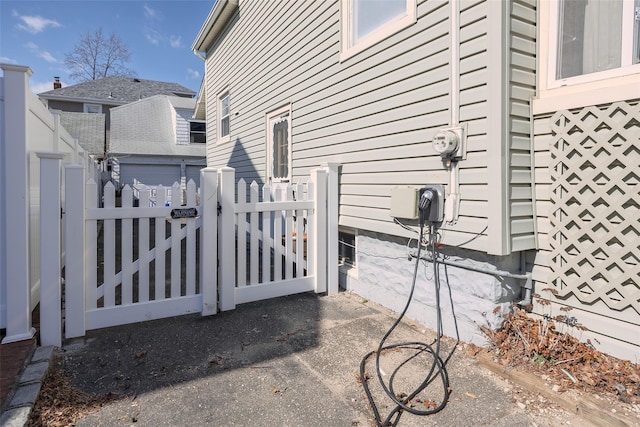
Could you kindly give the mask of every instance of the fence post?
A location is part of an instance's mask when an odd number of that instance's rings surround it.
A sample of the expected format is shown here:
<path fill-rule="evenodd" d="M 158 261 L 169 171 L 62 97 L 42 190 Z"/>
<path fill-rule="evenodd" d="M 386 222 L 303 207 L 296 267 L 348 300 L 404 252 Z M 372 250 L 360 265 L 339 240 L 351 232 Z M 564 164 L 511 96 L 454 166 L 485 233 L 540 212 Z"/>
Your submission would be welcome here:
<path fill-rule="evenodd" d="M 39 221 L 40 233 L 40 326 L 41 345 L 46 346 L 51 345 L 60 347 L 62 343 L 61 283 L 61 255 L 60 214 L 61 210 L 60 191 L 60 165 L 65 153 L 47 152 L 37 152 L 36 154 L 40 160 L 40 217 Z"/>
<path fill-rule="evenodd" d="M 68 338 L 84 336 L 86 328 L 85 323 L 85 237 L 85 188 L 84 167 L 80 165 L 67 165 L 65 169 L 65 196 L 66 204 L 65 227 L 65 336 Z"/>
<path fill-rule="evenodd" d="M 314 261 L 316 281 L 316 287 L 315 292 L 320 293 L 328 291 L 327 274 L 327 259 L 326 255 L 327 243 L 326 239 L 327 231 L 327 213 L 326 209 L 327 197 L 327 175 L 325 170 L 321 169 L 316 169 L 312 171 L 312 180 L 315 186 L 314 209 L 314 223 L 312 227 L 313 233 L 313 245 L 315 246 L 314 255 Z"/>
<path fill-rule="evenodd" d="M 337 293 L 339 289 L 339 281 L 338 258 L 339 248 L 338 237 L 339 233 L 338 228 L 338 210 L 339 198 L 338 173 L 339 163 L 323 163 L 321 166 L 326 170 L 327 174 L 326 187 L 327 185 L 327 202 L 326 206 L 327 212 L 327 285 L 327 291 L 329 295 Z"/>
<path fill-rule="evenodd" d="M 223 167 L 220 172 L 221 176 L 219 191 L 219 200 L 221 205 L 219 246 L 220 261 L 219 302 L 221 311 L 225 311 L 235 309 L 235 286 L 236 282 L 235 273 L 235 259 L 236 255 L 235 244 L 236 239 L 235 222 L 235 169 L 228 167 Z"/>
<path fill-rule="evenodd" d="M 217 310 L 217 271 L 218 253 L 217 249 L 218 233 L 218 213 L 217 209 L 218 201 L 218 174 L 216 169 L 208 167 L 201 169 L 201 216 L 202 220 L 200 242 L 200 270 L 202 303 L 202 316 L 216 314 Z"/>
<path fill-rule="evenodd" d="M 0 224 L 0 296 L 5 297 L 0 306 L 0 328 L 6 328 L 6 335 L 1 343 L 9 343 L 33 338 L 36 332 L 31 323 L 31 300 L 29 254 L 29 222 L 30 218 L 29 203 L 29 176 L 27 167 L 29 160 L 27 149 L 27 136 L 29 109 L 29 78 L 33 72 L 29 67 L 5 64 L 0 64 L 3 71 L 4 107 L 0 140 L 4 153 L 0 167 L 0 185 L 5 188 L 0 193 L 0 197 L 6 197 L 1 206 L 4 217 Z"/>

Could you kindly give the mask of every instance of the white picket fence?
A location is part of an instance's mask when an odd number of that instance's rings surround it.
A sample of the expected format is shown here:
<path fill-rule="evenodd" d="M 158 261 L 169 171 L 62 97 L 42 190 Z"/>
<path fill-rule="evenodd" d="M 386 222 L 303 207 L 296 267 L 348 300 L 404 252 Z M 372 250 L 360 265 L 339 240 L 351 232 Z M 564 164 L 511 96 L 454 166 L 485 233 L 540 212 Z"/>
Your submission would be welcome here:
<path fill-rule="evenodd" d="M 84 170 L 80 165 L 66 166 L 65 177 L 67 191 L 66 212 L 66 231 L 63 241 L 67 253 L 66 260 L 64 329 L 66 338 L 82 336 L 89 330 L 197 312 L 206 315 L 235 308 L 236 304 L 308 291 L 337 292 L 337 273 L 334 286 L 327 287 L 327 277 L 333 273 L 326 260 L 337 255 L 337 234 L 329 236 L 330 217 L 337 221 L 337 204 L 327 200 L 328 182 L 337 187 L 336 174 L 322 168 L 313 171 L 308 182 L 273 192 L 269 186 L 260 187 L 255 182 L 250 185 L 247 200 L 247 184 L 241 179 L 236 185 L 234 169 L 228 168 L 220 170 L 206 168 L 201 171 L 200 198 L 192 181 L 187 185 L 186 205 L 181 205 L 180 198 L 167 198 L 167 189 L 159 188 L 156 206 L 149 206 L 150 190 L 141 190 L 136 205 L 131 187 L 124 187 L 118 205 L 114 186 L 109 182 L 104 189 L 104 205 L 100 207 L 95 203 L 97 186 L 93 180 L 85 181 Z M 43 299 L 40 315 L 54 323 L 40 329 L 43 343 L 61 345 L 62 335 L 60 300 L 55 298 Z M 194 208 L 198 217 L 172 218 L 172 213 L 182 212 Z M 42 290 L 61 297 L 60 288 Z M 171 193 L 182 195 L 177 182 Z"/>

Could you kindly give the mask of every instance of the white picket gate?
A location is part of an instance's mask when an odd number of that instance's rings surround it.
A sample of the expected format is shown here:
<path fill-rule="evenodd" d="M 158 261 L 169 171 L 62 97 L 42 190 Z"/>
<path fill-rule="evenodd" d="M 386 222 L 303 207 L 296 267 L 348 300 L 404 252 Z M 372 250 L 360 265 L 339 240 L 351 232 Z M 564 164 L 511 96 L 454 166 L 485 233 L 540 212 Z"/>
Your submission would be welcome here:
<path fill-rule="evenodd" d="M 93 195 L 97 189 L 95 181 L 83 182 L 82 173 L 75 177 L 69 175 L 67 171 L 67 194 L 74 194 L 73 199 L 84 192 L 86 205 L 67 203 L 67 223 L 71 232 L 66 238 L 67 262 L 65 299 L 66 307 L 66 337 L 82 336 L 88 330 L 196 312 L 203 312 L 202 284 L 208 280 L 215 286 L 215 278 L 211 279 L 206 271 L 197 271 L 196 266 L 198 233 L 208 206 L 216 216 L 216 201 L 207 205 L 196 205 L 196 188 L 192 180 L 187 186 L 186 205 L 181 205 L 180 197 L 167 198 L 167 189 L 159 188 L 157 192 L 158 204 L 154 207 L 149 207 L 150 190 L 139 192 L 138 206 L 134 206 L 133 190 L 127 186 L 122 190 L 120 206 L 116 207 L 115 187 L 110 183 L 105 186 L 103 207 L 97 207 Z M 197 217 L 171 219 L 172 210 L 194 208 L 201 214 Z M 172 194 L 181 195 L 179 185 L 175 183 Z"/>
<path fill-rule="evenodd" d="M 248 200 L 246 181 L 240 179 L 235 192 L 234 169 L 224 168 L 221 172 L 220 192 L 221 196 L 220 234 L 220 310 L 231 310 L 238 304 L 313 290 L 317 292 L 326 292 L 327 246 L 327 173 L 321 169 L 314 170 L 307 184 L 290 185 L 282 190 L 278 189 L 273 194 L 269 185 L 263 185 L 261 202 L 259 186 L 255 181 L 250 184 Z M 237 203 L 232 200 L 237 193 Z"/>
<path fill-rule="evenodd" d="M 260 202 L 258 183 L 251 183 L 248 200 L 244 179 L 235 184 L 235 171 L 230 168 L 201 170 L 200 202 L 193 181 L 187 185 L 186 205 L 181 205 L 180 197 L 166 198 L 166 189 L 158 188 L 156 206 L 149 206 L 149 191 L 140 191 L 137 207 L 130 187 L 123 189 L 119 206 L 116 202 L 115 188 L 109 183 L 105 186 L 103 207 L 97 207 L 97 186 L 92 179 L 85 183 L 83 167 L 71 164 L 65 170 L 66 206 L 64 245 L 66 249 L 65 298 L 65 334 L 67 338 L 82 336 L 89 330 L 197 312 L 206 315 L 235 308 L 236 304 L 309 291 L 333 293 L 337 288 L 337 276 L 334 286 L 327 287 L 327 276 L 333 273 L 326 260 L 337 253 L 337 234 L 330 233 L 329 218 L 337 218 L 337 205 L 327 198 L 328 182 L 337 187 L 336 175 L 324 169 L 313 170 L 308 183 L 289 187 L 273 199 L 270 187 L 264 186 Z M 50 319 L 60 307 L 60 300 L 46 298 L 42 308 Z M 198 217 L 172 218 L 172 213 L 183 212 L 195 208 Z M 60 343 L 61 336 L 43 337 L 43 342 Z M 172 194 L 182 194 L 175 183 Z"/>

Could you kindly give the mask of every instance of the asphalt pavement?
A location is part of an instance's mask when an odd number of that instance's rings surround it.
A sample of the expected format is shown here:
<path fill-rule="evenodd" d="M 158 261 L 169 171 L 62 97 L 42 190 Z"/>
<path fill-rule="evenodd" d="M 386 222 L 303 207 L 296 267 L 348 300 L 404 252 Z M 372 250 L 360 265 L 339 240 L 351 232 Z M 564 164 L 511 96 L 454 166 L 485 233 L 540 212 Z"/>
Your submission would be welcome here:
<path fill-rule="evenodd" d="M 88 332 L 86 337 L 67 342 L 58 352 L 58 362 L 75 387 L 90 393 L 117 393 L 124 397 L 81 419 L 76 426 L 327 426 L 375 426 L 375 419 L 361 383 L 360 364 L 363 357 L 376 348 L 397 315 L 354 294 L 343 292 L 333 296 L 320 296 L 309 293 L 242 305 L 233 310 L 208 317 L 190 315 Z M 517 405 L 508 387 L 465 353 L 464 346 L 447 339 L 442 341 L 440 354 L 446 365 L 450 394 L 443 409 L 431 415 L 402 414 L 398 426 L 528 426 L 533 424 L 525 410 Z M 394 375 L 394 368 L 417 351 L 393 348 L 381 353 L 381 377 L 386 381 L 393 376 L 393 395 L 406 396 L 428 376 L 434 359 L 430 351 L 422 351 Z M 411 399 L 410 406 L 420 411 L 429 411 L 438 406 L 446 395 L 442 376 L 433 375 L 434 379 L 423 392 Z M 435 333 L 405 319 L 388 339 L 388 343 L 415 342 L 434 344 Z M 396 407 L 378 383 L 373 357 L 365 363 L 365 374 L 381 419 Z"/>

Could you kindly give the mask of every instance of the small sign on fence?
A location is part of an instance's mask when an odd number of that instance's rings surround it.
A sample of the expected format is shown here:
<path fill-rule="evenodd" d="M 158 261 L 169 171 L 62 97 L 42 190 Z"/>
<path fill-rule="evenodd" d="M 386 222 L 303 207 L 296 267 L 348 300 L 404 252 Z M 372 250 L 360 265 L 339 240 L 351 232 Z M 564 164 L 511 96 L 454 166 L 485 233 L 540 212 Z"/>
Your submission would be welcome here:
<path fill-rule="evenodd" d="M 178 218 L 194 218 L 198 216 L 198 213 L 196 208 L 176 208 L 171 210 L 171 218 L 175 219 Z"/>

